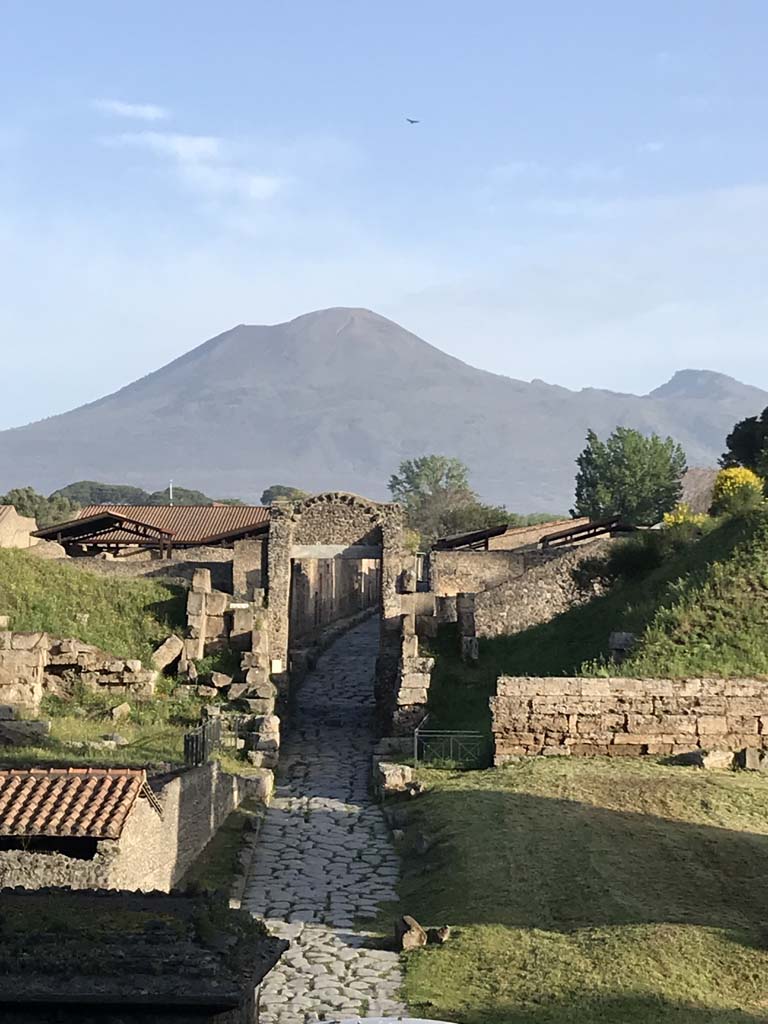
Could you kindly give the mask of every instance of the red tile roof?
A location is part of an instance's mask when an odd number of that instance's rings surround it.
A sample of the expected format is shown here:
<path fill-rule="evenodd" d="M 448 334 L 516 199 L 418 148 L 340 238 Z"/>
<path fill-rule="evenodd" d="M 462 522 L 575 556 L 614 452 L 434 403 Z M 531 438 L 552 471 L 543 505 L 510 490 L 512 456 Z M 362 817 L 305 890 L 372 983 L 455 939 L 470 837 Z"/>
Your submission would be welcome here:
<path fill-rule="evenodd" d="M 264 506 L 215 505 L 207 506 L 176 505 L 172 506 L 141 506 L 98 504 L 83 508 L 78 514 L 78 519 L 96 516 L 100 513 L 111 512 L 165 531 L 173 535 L 173 544 L 200 544 L 234 534 L 246 533 L 253 529 L 267 526 L 269 519 L 269 508 Z M 117 530 L 98 537 L 98 543 L 117 543 L 136 544 L 136 536 Z"/>
<path fill-rule="evenodd" d="M 22 770 L 16 769 L 0 770 L 0 836 L 32 837 L 36 836 L 85 837 L 96 839 L 117 839 L 136 800 L 140 795 L 148 796 L 156 807 L 143 769 L 112 768 L 52 768 Z"/>

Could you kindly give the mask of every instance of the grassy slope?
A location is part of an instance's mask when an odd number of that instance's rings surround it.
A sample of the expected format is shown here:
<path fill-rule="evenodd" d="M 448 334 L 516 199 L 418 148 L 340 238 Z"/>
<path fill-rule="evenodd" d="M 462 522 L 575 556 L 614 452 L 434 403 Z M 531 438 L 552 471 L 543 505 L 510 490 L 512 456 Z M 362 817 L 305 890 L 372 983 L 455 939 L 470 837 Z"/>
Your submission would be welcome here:
<path fill-rule="evenodd" d="M 761 776 L 666 767 L 653 762 L 536 759 L 501 770 L 467 773 L 423 772 L 431 791 L 406 806 L 411 825 L 438 840 L 425 856 L 406 856 L 401 908 L 427 925 L 452 924 L 455 937 L 444 947 L 432 947 L 408 957 L 405 989 L 412 1012 L 462 1024 L 647 1024 L 743 1024 L 768 1020 L 768 998 L 766 994 L 768 894 L 764 882 L 768 868 L 768 781 Z"/>
<path fill-rule="evenodd" d="M 0 614 L 9 614 L 11 628 L 20 631 L 43 630 L 60 637 L 73 637 L 98 646 L 118 657 L 140 658 L 147 664 L 153 648 L 171 632 L 182 627 L 184 620 L 183 592 L 180 588 L 153 581 L 136 579 L 112 579 L 91 574 L 65 564 L 55 564 L 22 551 L 0 550 Z"/>
<path fill-rule="evenodd" d="M 742 675 L 768 676 L 768 515 L 759 512 L 743 520 L 731 520 L 642 578 L 618 585 L 605 596 L 516 635 L 482 641 L 478 666 L 461 665 L 457 657 L 458 644 L 453 627 L 444 628 L 431 646 L 437 661 L 430 692 L 431 726 L 490 730 L 488 698 L 494 693 L 498 675 L 570 675 L 604 673 L 653 676 Z M 608 637 L 612 630 L 630 630 L 642 638 L 636 654 L 619 668 L 605 665 Z"/>

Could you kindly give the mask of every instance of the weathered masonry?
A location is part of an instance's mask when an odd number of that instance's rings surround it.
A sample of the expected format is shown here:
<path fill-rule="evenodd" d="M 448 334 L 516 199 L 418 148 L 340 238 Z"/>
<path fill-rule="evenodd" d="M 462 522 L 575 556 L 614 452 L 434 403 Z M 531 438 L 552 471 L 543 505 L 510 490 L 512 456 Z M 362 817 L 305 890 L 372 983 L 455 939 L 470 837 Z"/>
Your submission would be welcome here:
<path fill-rule="evenodd" d="M 741 751 L 745 749 L 768 750 L 768 682 L 752 679 L 661 679 L 530 677 L 499 677 L 496 695 L 490 699 L 496 766 L 523 755 L 604 755 L 615 756 L 683 754 L 699 750 Z"/>
<path fill-rule="evenodd" d="M 291 639 L 292 599 L 296 595 L 297 577 L 296 562 L 303 566 L 312 560 L 356 563 L 359 568 L 347 573 L 347 579 L 360 580 L 375 571 L 376 603 L 380 603 L 382 619 L 381 672 L 392 677 L 398 656 L 400 620 L 400 602 L 398 584 L 403 565 L 403 526 L 402 509 L 397 505 L 372 502 L 352 494 L 331 493 L 314 496 L 302 502 L 272 507 L 269 526 L 267 591 L 271 657 L 274 671 L 288 668 Z M 369 593 L 370 581 L 366 579 L 365 586 Z M 345 569 L 337 570 L 342 577 Z"/>

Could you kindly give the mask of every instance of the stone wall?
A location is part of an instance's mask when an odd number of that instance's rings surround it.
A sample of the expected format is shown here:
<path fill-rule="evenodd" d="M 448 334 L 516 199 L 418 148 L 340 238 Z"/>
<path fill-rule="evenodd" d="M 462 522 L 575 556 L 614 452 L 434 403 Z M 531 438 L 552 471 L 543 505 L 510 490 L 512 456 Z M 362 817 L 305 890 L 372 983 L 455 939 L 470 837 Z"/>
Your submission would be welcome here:
<path fill-rule="evenodd" d="M 42 696 L 48 693 L 65 697 L 76 681 L 95 691 L 106 692 L 117 697 L 128 695 L 147 697 L 154 693 L 155 673 L 142 667 L 141 660 L 119 659 L 76 639 L 58 639 L 41 632 L 12 632 L 4 629 L 0 633 L 0 704 L 8 704 L 36 714 Z"/>
<path fill-rule="evenodd" d="M 82 859 L 61 854 L 13 850 L 0 851 L 0 888 L 18 886 L 33 889 L 49 886 L 169 891 L 180 879 L 231 812 L 249 795 L 257 796 L 260 781 L 224 773 L 215 762 L 151 783 L 162 810 L 162 818 L 145 798 L 138 798 L 129 815 L 119 840 L 101 840 L 96 845 L 96 855 L 91 859 Z"/>
<path fill-rule="evenodd" d="M 433 658 L 423 656 L 420 652 L 418 635 L 416 635 L 414 615 L 404 614 L 401 618 L 399 637 L 399 657 L 391 721 L 393 733 L 397 736 L 410 733 L 425 717 L 432 671 L 435 663 Z"/>
<path fill-rule="evenodd" d="M 742 750 L 746 748 L 768 749 L 768 682 L 751 679 L 634 679 L 627 678 L 501 677 L 498 681 L 496 695 L 490 699 L 496 766 L 522 755 L 596 755 L 625 756 L 649 754 L 683 754 L 697 750 Z"/>
<path fill-rule="evenodd" d="M 89 556 L 60 559 L 69 565 L 90 573 L 123 578 L 156 578 L 170 583 L 189 584 L 197 568 L 207 568 L 211 574 L 213 585 L 218 589 L 231 593 L 233 589 L 233 548 L 210 546 L 201 546 L 194 548 L 173 550 L 171 559 L 160 559 L 159 553 L 140 551 L 129 557 L 107 559 Z"/>
<path fill-rule="evenodd" d="M 271 653 L 274 665 L 288 667 L 291 563 L 296 548 L 323 545 L 369 548 L 380 556 L 381 574 L 382 641 L 377 673 L 385 689 L 393 687 L 398 656 L 400 616 L 398 585 L 404 558 L 403 537 L 404 529 L 402 508 L 396 505 L 373 502 L 351 494 L 331 493 L 317 495 L 305 501 L 271 506 L 268 548 L 268 600 Z"/>
<path fill-rule="evenodd" d="M 380 569 L 378 560 L 330 557 L 325 559 L 292 559 L 292 569 L 289 628 L 291 648 L 299 641 L 321 632 L 332 623 L 351 617 L 378 604 L 380 591 Z"/>
<path fill-rule="evenodd" d="M 501 585 L 474 594 L 474 635 L 483 638 L 514 634 L 548 621 L 560 614 L 597 596 L 601 591 L 597 584 L 583 588 L 575 582 L 573 571 L 586 558 L 599 554 L 609 542 L 592 544 L 589 548 L 565 549 L 550 553 L 540 552 L 544 557 L 543 562 L 530 568 L 517 578 Z"/>
<path fill-rule="evenodd" d="M 247 539 L 234 542 L 232 569 L 232 593 L 238 598 L 246 600 L 253 600 L 254 591 L 265 589 L 266 583 L 266 539 Z"/>
<path fill-rule="evenodd" d="M 38 544 L 40 539 L 30 536 L 37 529 L 37 521 L 32 517 L 21 516 L 13 505 L 0 505 L 0 548 L 28 549 Z"/>
<path fill-rule="evenodd" d="M 485 551 L 450 550 L 436 550 L 429 553 L 429 569 L 430 591 L 440 597 L 452 597 L 461 592 L 475 592 L 495 586 L 522 575 L 526 568 L 526 553 L 513 550 Z"/>

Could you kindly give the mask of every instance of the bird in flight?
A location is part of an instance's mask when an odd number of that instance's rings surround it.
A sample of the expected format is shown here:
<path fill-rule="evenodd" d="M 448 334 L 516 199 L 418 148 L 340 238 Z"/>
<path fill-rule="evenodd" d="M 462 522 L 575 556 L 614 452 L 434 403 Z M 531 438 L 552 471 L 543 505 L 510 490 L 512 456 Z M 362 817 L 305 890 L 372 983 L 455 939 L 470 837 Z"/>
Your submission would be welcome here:
<path fill-rule="evenodd" d="M 410 124 L 417 124 L 421 121 L 417 119 L 413 119 L 409 117 L 406 117 L 406 121 Z"/>

